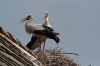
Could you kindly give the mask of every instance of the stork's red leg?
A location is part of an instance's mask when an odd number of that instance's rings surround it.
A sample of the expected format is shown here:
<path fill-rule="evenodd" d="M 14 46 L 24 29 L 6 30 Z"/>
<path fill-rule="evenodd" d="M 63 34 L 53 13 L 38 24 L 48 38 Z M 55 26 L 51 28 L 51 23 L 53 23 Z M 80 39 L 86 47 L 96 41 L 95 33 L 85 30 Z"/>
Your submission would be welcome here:
<path fill-rule="evenodd" d="M 40 36 L 38 39 L 38 50 L 42 49 L 41 48 L 41 45 Z"/>
<path fill-rule="evenodd" d="M 44 40 L 43 51 L 45 47 L 45 42 Z"/>

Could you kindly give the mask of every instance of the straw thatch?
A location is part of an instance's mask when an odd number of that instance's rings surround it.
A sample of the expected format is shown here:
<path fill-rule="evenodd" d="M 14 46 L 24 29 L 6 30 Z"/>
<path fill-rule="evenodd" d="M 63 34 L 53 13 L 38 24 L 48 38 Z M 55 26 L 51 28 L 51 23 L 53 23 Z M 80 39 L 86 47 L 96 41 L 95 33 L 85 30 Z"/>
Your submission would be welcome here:
<path fill-rule="evenodd" d="M 4 29 L 3 30 L 1 26 L 0 28 L 0 66 L 44 66 L 41 62 L 36 59 L 36 55 L 23 45 L 19 40 L 15 38 L 8 32 L 7 33 Z"/>

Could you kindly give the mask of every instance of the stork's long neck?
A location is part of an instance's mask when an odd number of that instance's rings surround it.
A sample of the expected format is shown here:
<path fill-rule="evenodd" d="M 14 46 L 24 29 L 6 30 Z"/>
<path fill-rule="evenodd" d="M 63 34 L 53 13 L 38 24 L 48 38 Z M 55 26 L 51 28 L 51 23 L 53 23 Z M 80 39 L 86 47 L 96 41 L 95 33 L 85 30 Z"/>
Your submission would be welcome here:
<path fill-rule="evenodd" d="M 25 25 L 26 32 L 30 34 L 31 34 L 30 29 L 30 22 L 34 19 L 31 19 L 27 21 Z"/>
<path fill-rule="evenodd" d="M 44 22 L 45 26 L 51 27 L 51 25 L 50 25 L 48 17 L 45 18 L 45 24 Z"/>

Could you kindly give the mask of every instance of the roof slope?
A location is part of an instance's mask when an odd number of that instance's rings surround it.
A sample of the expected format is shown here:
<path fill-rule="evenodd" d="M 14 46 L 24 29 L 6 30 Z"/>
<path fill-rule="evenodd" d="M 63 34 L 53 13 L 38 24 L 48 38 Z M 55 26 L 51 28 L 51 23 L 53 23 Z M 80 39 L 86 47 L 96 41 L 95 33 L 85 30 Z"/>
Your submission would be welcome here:
<path fill-rule="evenodd" d="M 4 29 L 3 30 L 1 26 L 0 29 L 0 66 L 9 66 L 7 65 L 12 66 L 12 65 L 17 66 L 43 66 L 41 62 L 39 62 L 35 57 L 37 56 L 27 48 L 25 46 L 24 47 L 22 43 L 21 45 L 21 42 L 17 39 L 12 36 L 8 31 L 7 33 Z"/>

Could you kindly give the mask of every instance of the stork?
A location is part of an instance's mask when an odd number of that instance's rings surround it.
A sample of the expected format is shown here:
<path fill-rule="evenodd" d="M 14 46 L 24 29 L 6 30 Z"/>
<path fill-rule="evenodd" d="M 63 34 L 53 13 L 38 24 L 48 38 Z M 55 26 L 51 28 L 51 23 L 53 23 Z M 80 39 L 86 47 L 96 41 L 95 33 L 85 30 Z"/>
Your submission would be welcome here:
<path fill-rule="evenodd" d="M 49 21 L 49 12 L 47 11 L 46 10 L 45 15 L 43 19 L 45 19 L 45 24 L 44 22 L 43 26 L 48 28 L 50 31 L 54 31 L 54 30 L 50 24 Z M 44 42 L 43 48 L 44 50 L 45 44 L 46 39 Z M 59 35 L 59 33 L 55 32 L 53 32 L 57 35 Z"/>
<path fill-rule="evenodd" d="M 49 12 L 47 10 L 43 19 L 45 19 L 45 23 L 41 25 L 44 26 L 42 27 L 49 29 L 51 31 L 52 31 L 53 34 L 58 35 L 60 34 L 56 32 L 53 32 L 54 30 L 50 24 L 48 19 L 49 15 Z M 35 35 L 34 38 L 32 35 L 31 40 L 26 46 L 31 49 L 33 48 L 33 49 L 37 48 L 37 42 L 38 44 L 37 40 L 38 40 Z M 47 38 L 48 37 L 43 36 L 43 38 L 42 36 L 40 41 L 43 43 L 44 41 L 43 49 L 43 51 L 45 46 L 45 42 Z"/>
<path fill-rule="evenodd" d="M 41 37 L 46 37 L 47 39 L 47 37 L 52 39 L 56 41 L 57 44 L 59 42 L 59 38 L 52 32 L 48 29 L 44 27 L 40 24 L 33 24 L 35 23 L 31 24 L 29 23 L 33 20 L 33 16 L 31 15 L 28 16 L 20 21 L 23 21 L 20 23 L 27 21 L 25 25 L 26 32 L 29 34 L 32 34 L 36 36 L 38 40 L 38 47 L 40 47 L 41 45 L 40 46 L 41 42 Z M 39 49 L 40 48 L 38 48 L 38 49 Z"/>

